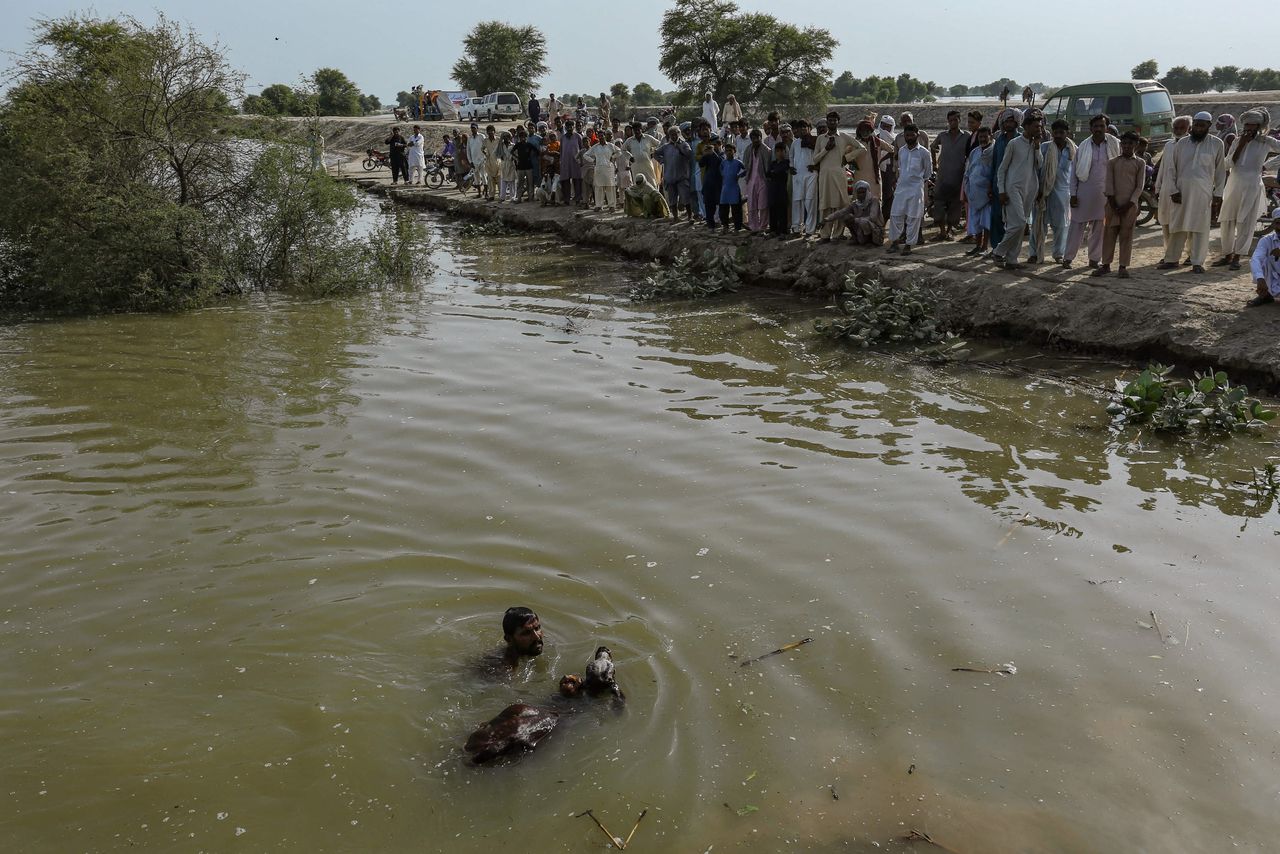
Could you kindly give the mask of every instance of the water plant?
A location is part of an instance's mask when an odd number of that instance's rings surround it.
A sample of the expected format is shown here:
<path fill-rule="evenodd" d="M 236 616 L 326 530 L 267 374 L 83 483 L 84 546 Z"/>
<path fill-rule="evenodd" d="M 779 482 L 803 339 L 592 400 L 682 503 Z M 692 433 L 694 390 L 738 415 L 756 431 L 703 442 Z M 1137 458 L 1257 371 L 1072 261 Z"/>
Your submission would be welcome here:
<path fill-rule="evenodd" d="M 736 291 L 741 279 L 741 267 L 735 257 L 707 250 L 694 258 L 686 248 L 669 264 L 655 263 L 650 265 L 650 273 L 642 282 L 632 287 L 628 295 L 634 302 L 665 298 L 683 299 L 704 298 L 726 292 Z"/>
<path fill-rule="evenodd" d="M 1215 432 L 1230 432 L 1258 426 L 1275 418 L 1276 413 L 1267 408 L 1242 385 L 1233 385 L 1224 371 L 1195 372 L 1191 380 L 1173 377 L 1171 367 L 1152 362 L 1137 378 L 1130 381 L 1116 380 L 1117 399 L 1107 406 L 1107 412 L 1121 425 L 1139 424 L 1164 432 L 1184 432 L 1196 427 Z"/>
<path fill-rule="evenodd" d="M 842 339 L 864 348 L 876 343 L 902 343 L 931 344 L 942 340 L 945 335 L 937 316 L 937 297 L 932 291 L 916 283 L 889 285 L 874 275 L 865 272 L 849 273 L 840 292 L 836 294 L 835 305 L 841 315 L 831 319 L 815 321 L 815 330 L 831 339 Z"/>
<path fill-rule="evenodd" d="M 463 224 L 460 229 L 460 236 L 469 238 L 480 237 L 507 236 L 516 233 L 511 227 L 499 220 L 487 220 L 482 222 L 468 222 Z"/>

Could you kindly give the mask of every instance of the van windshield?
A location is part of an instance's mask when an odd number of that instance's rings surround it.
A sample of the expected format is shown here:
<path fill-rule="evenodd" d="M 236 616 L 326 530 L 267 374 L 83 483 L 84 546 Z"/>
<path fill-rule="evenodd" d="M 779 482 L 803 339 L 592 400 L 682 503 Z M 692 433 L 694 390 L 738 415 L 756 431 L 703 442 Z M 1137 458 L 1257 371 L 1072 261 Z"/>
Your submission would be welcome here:
<path fill-rule="evenodd" d="M 1173 107 L 1169 94 L 1162 90 L 1142 92 L 1141 97 L 1142 112 L 1146 115 L 1157 113 L 1167 113 L 1173 111 Z"/>

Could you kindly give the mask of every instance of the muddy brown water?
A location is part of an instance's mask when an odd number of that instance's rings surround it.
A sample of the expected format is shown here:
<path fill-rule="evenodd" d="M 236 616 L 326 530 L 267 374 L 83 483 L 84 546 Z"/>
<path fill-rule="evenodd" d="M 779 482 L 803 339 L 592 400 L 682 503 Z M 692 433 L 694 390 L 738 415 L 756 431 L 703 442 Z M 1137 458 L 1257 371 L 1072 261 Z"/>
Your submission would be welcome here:
<path fill-rule="evenodd" d="M 0 329 L 3 566 L 0 570 L 4 755 L 0 842 L 7 851 L 601 851 L 606 842 L 584 809 L 620 836 L 648 809 L 629 851 L 906 851 L 899 838 L 914 828 L 955 852 L 1274 851 L 1280 723 L 1275 548 L 1280 512 L 1233 483 L 1274 453 L 1274 433 L 1219 442 L 1170 441 L 1107 429 L 1094 391 L 1125 367 L 976 344 L 972 363 L 938 366 L 887 353 L 851 353 L 811 335 L 822 305 L 759 292 L 700 304 L 631 305 L 624 296 L 637 265 L 601 254 L 552 247 L 540 236 L 463 237 L 457 224 L 432 219 L 434 269 L 403 287 L 340 300 L 255 299 L 185 315 L 106 317 Z M 612 647 L 629 704 L 621 716 L 587 705 L 524 761 L 480 770 L 463 763 L 461 745 L 472 728 L 515 700 L 540 702 L 601 643 Z M 547 628 L 547 652 L 505 683 L 476 679 L 475 660 L 500 641 L 499 616 L 509 604 L 534 606 Z M 736 662 L 806 636 L 814 643 L 745 669 Z M 1017 675 L 954 672 L 1012 662 Z"/>

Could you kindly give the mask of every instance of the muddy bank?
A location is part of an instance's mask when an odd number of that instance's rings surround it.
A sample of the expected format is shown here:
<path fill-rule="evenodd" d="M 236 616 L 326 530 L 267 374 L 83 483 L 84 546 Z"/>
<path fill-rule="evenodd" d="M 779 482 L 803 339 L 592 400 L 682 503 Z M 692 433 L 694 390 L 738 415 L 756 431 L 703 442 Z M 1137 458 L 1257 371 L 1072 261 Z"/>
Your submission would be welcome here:
<path fill-rule="evenodd" d="M 1247 272 L 1231 274 L 1215 268 L 1200 276 L 1184 268 L 1164 273 L 1153 269 L 1161 254 L 1159 228 L 1140 229 L 1130 280 L 1092 277 L 1081 259 L 1070 271 L 1050 263 L 1015 272 L 996 271 L 990 262 L 962 255 L 967 246 L 955 243 L 930 243 L 906 258 L 839 242 L 821 244 L 712 233 L 700 224 L 647 221 L 535 204 L 500 204 L 463 197 L 453 190 L 390 187 L 384 171 L 369 176 L 354 162 L 341 173 L 368 190 L 405 204 L 483 220 L 496 220 L 515 228 L 548 233 L 550 240 L 608 248 L 644 262 L 669 261 L 683 252 L 732 252 L 739 258 L 747 284 L 821 296 L 839 287 L 849 273 L 866 269 L 891 282 L 920 281 L 935 287 L 941 298 L 941 316 L 956 330 L 976 335 L 1004 337 L 1039 345 L 1051 344 L 1141 358 L 1158 358 L 1190 369 L 1214 365 L 1255 386 L 1280 389 L 1280 305 L 1248 310 L 1241 308 L 1253 291 Z"/>

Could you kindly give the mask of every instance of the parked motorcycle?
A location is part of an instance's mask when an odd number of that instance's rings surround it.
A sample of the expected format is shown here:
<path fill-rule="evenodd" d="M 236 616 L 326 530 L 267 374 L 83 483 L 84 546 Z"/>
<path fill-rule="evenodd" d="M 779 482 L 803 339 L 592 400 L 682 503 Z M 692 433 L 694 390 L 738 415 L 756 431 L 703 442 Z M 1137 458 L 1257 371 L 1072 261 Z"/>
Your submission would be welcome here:
<path fill-rule="evenodd" d="M 379 168 L 389 168 L 390 162 L 389 155 L 375 149 L 371 148 L 366 150 L 366 156 L 362 164 L 365 171 L 372 171 Z"/>

